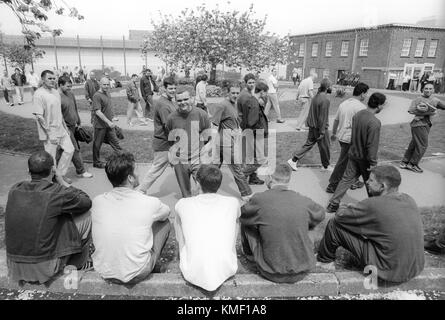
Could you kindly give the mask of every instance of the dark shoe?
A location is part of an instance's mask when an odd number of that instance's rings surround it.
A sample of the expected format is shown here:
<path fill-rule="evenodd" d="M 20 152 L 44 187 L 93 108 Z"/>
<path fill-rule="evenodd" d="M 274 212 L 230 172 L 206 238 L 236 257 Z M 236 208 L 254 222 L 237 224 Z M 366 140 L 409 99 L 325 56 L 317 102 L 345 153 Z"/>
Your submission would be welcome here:
<path fill-rule="evenodd" d="M 435 255 L 441 255 L 445 254 L 445 248 L 442 248 L 438 246 L 436 240 L 435 239 L 431 240 L 425 241 L 424 245 L 424 249 L 428 252 Z"/>
<path fill-rule="evenodd" d="M 286 121 L 279 119 L 277 119 L 276 122 L 279 123 L 283 123 Z"/>
<path fill-rule="evenodd" d="M 93 164 L 93 167 L 102 169 L 105 168 L 105 163 L 102 162 L 100 163 Z"/>
<path fill-rule="evenodd" d="M 65 176 L 63 176 L 62 179 L 68 184 L 72 184 L 72 180 L 69 178 Z"/>
<path fill-rule="evenodd" d="M 408 163 L 402 161 L 401 163 L 400 161 L 399 167 L 402 169 L 407 169 L 407 167 Z"/>
<path fill-rule="evenodd" d="M 257 175 L 251 175 L 249 178 L 249 182 L 248 180 L 249 185 L 263 185 L 265 182 L 263 180 L 259 179 Z"/>
<path fill-rule="evenodd" d="M 326 193 L 333 194 L 335 192 L 336 188 L 336 187 L 334 188 L 333 186 L 329 185 L 326 189 Z"/>
<path fill-rule="evenodd" d="M 419 173 L 423 173 L 423 171 L 418 165 L 408 164 L 406 168 L 407 169 L 414 172 Z"/>
<path fill-rule="evenodd" d="M 365 184 L 363 182 L 359 181 L 357 181 L 357 182 L 352 185 L 351 185 L 350 189 L 353 190 L 359 189 L 364 187 Z"/>
<path fill-rule="evenodd" d="M 332 203 L 330 202 L 327 207 L 327 212 L 330 213 L 335 213 L 337 212 L 339 208 L 339 204 L 335 203 Z"/>

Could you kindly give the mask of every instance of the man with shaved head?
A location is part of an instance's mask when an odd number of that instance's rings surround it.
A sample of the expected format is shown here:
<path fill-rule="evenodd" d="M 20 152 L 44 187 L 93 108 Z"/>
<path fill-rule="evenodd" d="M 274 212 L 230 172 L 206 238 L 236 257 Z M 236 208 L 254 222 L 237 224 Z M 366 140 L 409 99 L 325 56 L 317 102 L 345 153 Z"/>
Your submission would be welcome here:
<path fill-rule="evenodd" d="M 93 122 L 94 130 L 93 153 L 93 166 L 97 168 L 105 168 L 105 163 L 100 160 L 100 149 L 103 142 L 107 143 L 112 147 L 114 151 L 121 151 L 122 149 L 119 144 L 119 142 L 114 129 L 116 126 L 112 120 L 114 116 L 112 109 L 111 98 L 109 93 L 110 85 L 108 78 L 102 77 L 100 81 L 100 89 L 93 96 L 92 108 L 94 115 Z"/>
<path fill-rule="evenodd" d="M 90 72 L 89 75 L 89 79 L 86 81 L 85 86 L 85 98 L 90 104 L 91 107 L 92 105 L 92 100 L 94 95 L 100 88 L 100 86 L 97 80 L 94 72 Z M 91 122 L 93 121 L 94 115 L 92 110 L 91 115 Z"/>

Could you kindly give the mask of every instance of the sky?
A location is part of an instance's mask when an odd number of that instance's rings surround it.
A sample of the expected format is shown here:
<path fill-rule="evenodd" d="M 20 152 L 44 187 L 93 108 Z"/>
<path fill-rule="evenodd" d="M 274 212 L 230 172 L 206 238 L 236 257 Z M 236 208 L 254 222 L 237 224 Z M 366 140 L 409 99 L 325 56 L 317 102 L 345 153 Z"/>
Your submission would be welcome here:
<path fill-rule="evenodd" d="M 245 11 L 254 3 L 255 17 L 262 18 L 268 14 L 266 31 L 283 36 L 290 33 L 291 35 L 359 27 L 390 23 L 403 23 L 414 24 L 420 19 L 433 16 L 439 16 L 442 20 L 445 15 L 445 0 L 439 0 L 317 0 L 313 1 L 289 0 L 233 0 L 228 5 L 227 1 L 205 0 L 207 8 L 213 8 L 218 4 L 221 9 L 230 9 Z M 63 35 L 72 36 L 97 37 L 101 35 L 112 38 L 127 36 L 130 29 L 143 30 L 152 30 L 151 19 L 159 18 L 159 13 L 177 15 L 185 8 L 194 8 L 203 3 L 203 0 L 167 0 L 163 1 L 145 0 L 63 0 L 68 4 L 77 8 L 81 14 L 85 16 L 84 20 L 79 21 L 66 17 L 51 15 L 47 23 L 50 27 L 63 29 Z M 5 5 L 0 4 L 0 30 L 7 34 L 20 34 L 21 28 L 16 18 Z"/>

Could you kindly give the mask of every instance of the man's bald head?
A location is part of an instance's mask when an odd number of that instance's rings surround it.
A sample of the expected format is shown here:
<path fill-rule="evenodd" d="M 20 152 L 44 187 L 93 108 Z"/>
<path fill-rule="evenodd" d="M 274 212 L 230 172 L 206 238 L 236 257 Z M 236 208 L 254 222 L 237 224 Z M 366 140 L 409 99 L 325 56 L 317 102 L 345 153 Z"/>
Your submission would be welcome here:
<path fill-rule="evenodd" d="M 110 82 L 108 78 L 104 77 L 103 76 L 100 80 L 100 85 L 101 91 L 103 91 L 105 93 L 109 90 L 110 86 Z"/>
<path fill-rule="evenodd" d="M 52 156 L 46 151 L 42 150 L 34 153 L 29 157 L 28 161 L 28 165 L 29 173 L 33 176 L 39 176 L 45 178 L 49 176 L 51 172 L 51 170 L 54 165 L 54 161 Z"/>

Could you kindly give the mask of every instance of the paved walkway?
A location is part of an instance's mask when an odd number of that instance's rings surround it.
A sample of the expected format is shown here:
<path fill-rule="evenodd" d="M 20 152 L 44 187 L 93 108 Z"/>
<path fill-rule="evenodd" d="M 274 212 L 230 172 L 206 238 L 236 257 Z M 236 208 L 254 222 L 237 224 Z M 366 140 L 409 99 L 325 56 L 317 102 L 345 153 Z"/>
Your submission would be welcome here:
<path fill-rule="evenodd" d="M 376 116 L 381 120 L 382 125 L 387 125 L 410 122 L 412 120 L 412 116 L 407 111 L 411 100 L 405 98 L 388 95 L 387 98 L 387 104 L 384 110 Z M 33 118 L 32 111 L 32 99 L 30 93 L 25 93 L 25 104 L 20 106 L 9 107 L 2 98 L 0 102 L 0 111 L 20 116 L 26 118 Z M 280 124 L 274 122 L 270 122 L 269 127 L 271 130 L 275 129 L 277 133 L 284 132 L 295 132 L 297 120 L 294 118 L 285 118 L 286 123 Z M 129 127 L 126 122 L 126 117 L 121 115 L 116 123 L 120 127 L 125 130 L 144 131 L 153 131 L 153 123 L 151 122 L 146 126 L 139 126 Z M 296 89 L 286 89 L 280 97 L 280 100 L 291 100 L 295 99 Z M 87 126 L 91 125 L 91 116 L 89 111 L 81 111 L 80 114 L 81 121 L 83 125 Z M 209 103 L 217 103 L 224 98 L 209 98 Z M 121 96 L 123 92 L 113 92 L 111 96 Z M 333 120 L 333 115 L 330 118 L 330 125 L 332 128 Z M 79 96 L 79 98 L 84 98 L 83 96 Z"/>

